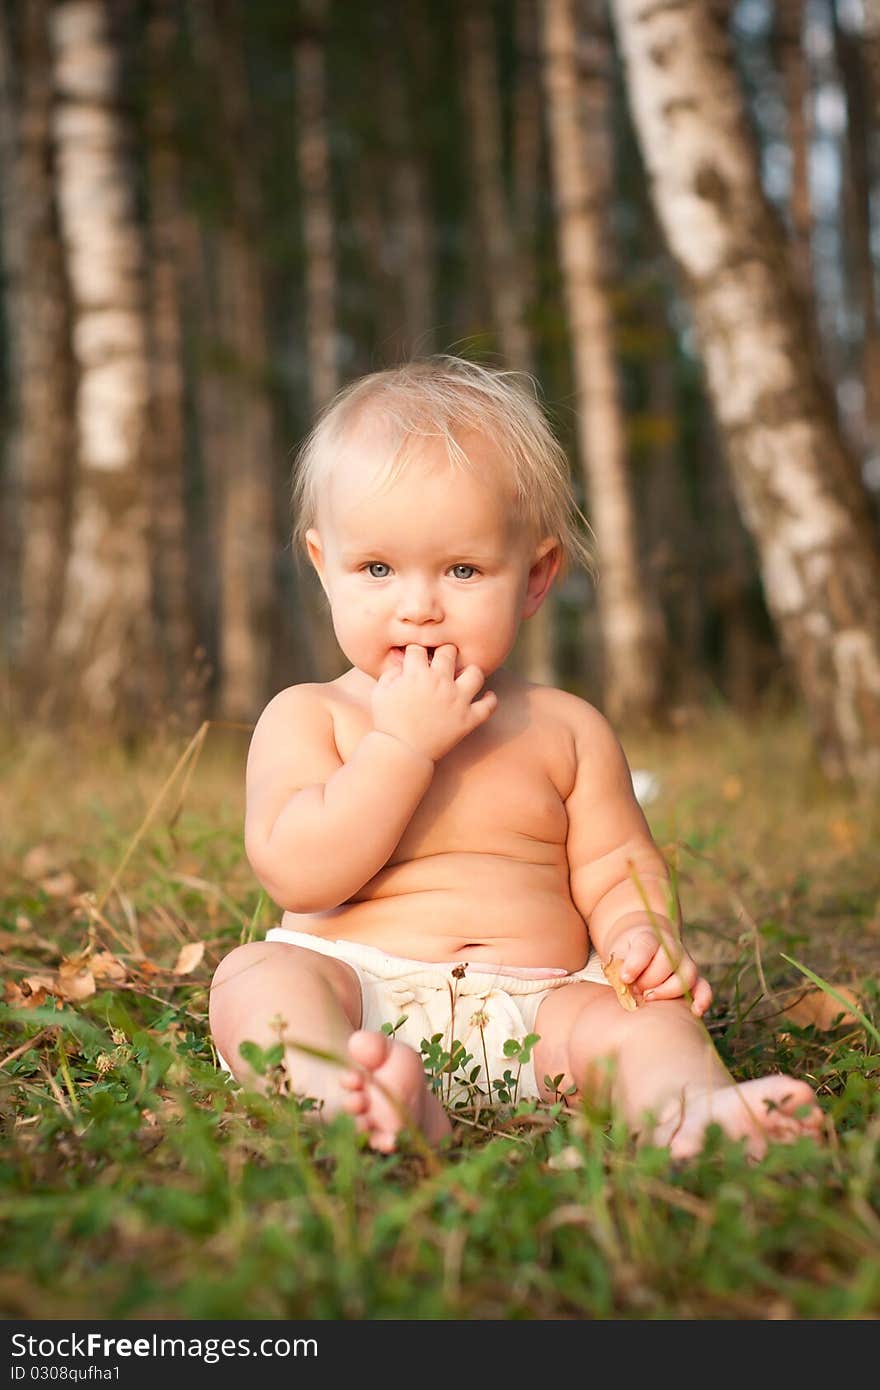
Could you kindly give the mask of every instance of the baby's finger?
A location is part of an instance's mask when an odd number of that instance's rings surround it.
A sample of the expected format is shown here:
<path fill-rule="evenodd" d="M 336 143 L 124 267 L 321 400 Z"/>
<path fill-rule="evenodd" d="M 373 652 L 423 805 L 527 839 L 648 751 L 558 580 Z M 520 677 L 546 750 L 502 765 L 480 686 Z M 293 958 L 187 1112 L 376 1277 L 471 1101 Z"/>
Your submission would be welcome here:
<path fill-rule="evenodd" d="M 431 662 L 432 668 L 438 666 L 449 669 L 451 673 L 454 672 L 455 662 L 458 654 L 458 650 L 455 644 L 448 643 L 436 647 L 433 658 Z"/>
<path fill-rule="evenodd" d="M 627 984 L 632 984 L 638 981 L 640 988 L 642 984 L 641 976 L 655 957 L 657 944 L 655 939 L 647 933 L 643 933 L 629 943 L 623 956 L 619 956 L 620 962 L 620 975 L 623 982 Z M 611 954 L 619 954 L 619 950 Z"/>
<path fill-rule="evenodd" d="M 470 664 L 462 670 L 455 680 L 456 685 L 470 700 L 481 689 L 485 682 L 485 676 L 480 667 L 475 664 Z"/>
<path fill-rule="evenodd" d="M 697 970 L 695 964 L 686 956 L 672 973 L 668 973 L 661 983 L 645 987 L 641 978 L 638 983 L 646 1000 L 677 998 L 690 993 L 697 981 Z"/>
<path fill-rule="evenodd" d="M 699 977 L 692 990 L 692 1012 L 698 1017 L 702 1017 L 710 1006 L 713 995 L 712 989 L 708 981 L 703 977 Z"/>
<path fill-rule="evenodd" d="M 411 643 L 406 645 L 404 651 L 403 666 L 404 670 L 408 670 L 417 669 L 428 665 L 428 655 L 426 649 L 422 646 L 416 643 Z"/>
<path fill-rule="evenodd" d="M 496 709 L 498 702 L 498 698 L 494 691 L 487 691 L 483 696 L 471 703 L 470 710 L 474 728 L 486 722 Z"/>
<path fill-rule="evenodd" d="M 655 939 L 654 939 L 649 960 L 638 976 L 636 982 L 643 992 L 665 983 L 669 978 L 682 973 L 683 962 L 689 959 L 675 943 Z M 697 973 L 694 968 L 694 978 Z"/>

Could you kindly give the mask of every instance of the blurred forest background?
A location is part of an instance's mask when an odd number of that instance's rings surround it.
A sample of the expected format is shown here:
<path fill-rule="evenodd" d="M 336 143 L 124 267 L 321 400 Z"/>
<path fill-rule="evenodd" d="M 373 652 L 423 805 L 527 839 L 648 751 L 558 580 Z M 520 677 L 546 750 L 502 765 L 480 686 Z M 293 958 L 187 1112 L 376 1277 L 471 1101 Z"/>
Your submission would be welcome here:
<path fill-rule="evenodd" d="M 570 456 L 579 499 L 596 537 L 597 578 L 572 574 L 524 632 L 514 660 L 530 678 L 566 684 L 620 721 L 679 723 L 711 701 L 745 712 L 795 703 L 806 710 L 825 772 L 875 782 L 880 776 L 880 350 L 876 266 L 880 224 L 880 0 L 413 0 L 2 0 L 0 4 L 0 236 L 2 247 L 2 704 L 11 726 L 78 721 L 133 730 L 174 713 L 191 728 L 207 717 L 252 723 L 270 694 L 292 681 L 333 678 L 344 668 L 315 581 L 290 552 L 288 497 L 293 456 L 321 405 L 350 378 L 414 355 L 448 350 L 530 372 Z"/>

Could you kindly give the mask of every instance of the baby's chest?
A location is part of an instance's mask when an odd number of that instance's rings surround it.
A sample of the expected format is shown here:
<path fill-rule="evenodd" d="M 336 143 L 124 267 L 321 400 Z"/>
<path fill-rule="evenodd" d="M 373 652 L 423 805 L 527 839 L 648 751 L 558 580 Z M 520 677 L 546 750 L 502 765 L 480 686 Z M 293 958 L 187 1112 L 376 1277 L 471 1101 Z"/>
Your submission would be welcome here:
<path fill-rule="evenodd" d="M 437 853 L 468 852 L 542 858 L 539 847 L 564 845 L 569 822 L 564 802 L 574 778 L 573 751 L 569 734 L 556 720 L 537 719 L 523 704 L 510 704 L 438 761 L 432 782 L 412 817 L 390 862 Z M 336 744 L 341 757 L 346 762 L 372 724 L 365 712 L 349 709 L 340 711 L 335 721 Z"/>
<path fill-rule="evenodd" d="M 568 821 L 564 800 L 540 746 L 517 740 L 510 744 L 476 739 L 453 750 L 437 766 L 431 786 L 413 816 L 394 856 L 465 851 L 530 856 L 530 851 L 544 844 L 557 845 L 565 843 Z"/>

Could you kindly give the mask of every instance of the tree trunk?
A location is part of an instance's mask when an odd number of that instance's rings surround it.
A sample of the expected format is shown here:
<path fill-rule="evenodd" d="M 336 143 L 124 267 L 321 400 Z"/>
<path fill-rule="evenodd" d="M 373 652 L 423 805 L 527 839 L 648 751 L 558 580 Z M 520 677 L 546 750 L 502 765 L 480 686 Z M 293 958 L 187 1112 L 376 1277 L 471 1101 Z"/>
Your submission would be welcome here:
<path fill-rule="evenodd" d="M 428 208 L 428 192 L 424 161 L 420 159 L 414 141 L 414 120 L 410 105 L 399 34 L 390 31 L 400 23 L 400 14 L 396 7 L 388 13 L 380 7 L 377 13 L 379 22 L 380 54 L 389 56 L 387 69 L 380 79 L 380 94 L 384 131 L 390 154 L 390 189 L 392 214 L 391 263 L 401 287 L 402 309 L 399 339 L 403 356 L 425 355 L 434 350 L 433 230 Z"/>
<path fill-rule="evenodd" d="M 598 611 L 604 662 L 604 706 L 614 721 L 638 721 L 654 713 L 660 696 L 661 621 L 658 608 L 649 602 L 640 573 L 635 513 L 627 463 L 627 446 L 616 355 L 605 248 L 612 238 L 606 211 L 610 190 L 610 146 L 607 125 L 608 78 L 601 73 L 590 95 L 593 119 L 588 133 L 582 118 L 586 97 L 578 72 L 577 35 L 573 0 L 543 0 L 543 52 L 551 153 L 556 195 L 559 246 L 573 355 L 579 445 L 598 557 Z"/>
<path fill-rule="evenodd" d="M 79 704 L 90 718 L 135 724 L 150 707 L 154 691 L 155 654 L 148 538 L 149 505 L 144 476 L 144 445 L 149 400 L 144 297 L 144 247 L 137 219 L 119 83 L 119 60 L 111 38 L 108 5 L 97 0 L 62 0 L 53 7 L 51 23 L 56 101 L 53 121 L 60 220 L 73 306 L 73 349 L 79 372 L 76 406 L 78 472 L 63 607 L 54 642 L 58 692 L 69 696 L 68 714 Z"/>
<path fill-rule="evenodd" d="M 533 349 L 526 325 L 517 247 L 512 230 L 511 213 L 503 182 L 503 148 L 494 32 L 486 0 L 465 5 L 462 16 L 464 77 L 467 123 L 471 137 L 470 152 L 474 200 L 484 253 L 484 262 L 500 351 L 507 363 L 517 371 L 533 370 Z"/>
<path fill-rule="evenodd" d="M 709 393 L 728 455 L 739 503 L 758 552 L 767 603 L 812 721 L 818 753 L 828 774 L 872 781 L 880 777 L 880 561 L 867 500 L 835 423 L 828 389 L 821 379 L 782 228 L 762 190 L 757 155 L 727 45 L 698 0 L 681 0 L 673 7 L 652 0 L 615 0 L 613 8 L 627 72 L 627 87 L 661 225 L 684 281 L 704 359 Z"/>
<path fill-rule="evenodd" d="M 152 536 L 156 607 L 167 700 L 179 708 L 199 693 L 193 683 L 195 643 L 187 517 L 184 502 L 185 438 L 181 284 L 182 243 L 180 195 L 181 177 L 177 152 L 174 100 L 168 76 L 173 73 L 177 33 L 174 8 L 169 0 L 156 0 L 147 28 L 150 80 L 149 86 L 150 322 L 151 415 L 149 437 L 152 489 Z"/>
<path fill-rule="evenodd" d="M 528 373 L 534 372 L 534 350 L 527 324 L 519 252 L 510 202 L 504 189 L 501 118 L 494 29 L 486 0 L 465 5 L 463 13 L 463 51 L 467 121 L 471 134 L 471 166 L 474 200 L 493 319 L 502 358 L 513 370 Z M 554 635 L 555 595 L 553 591 L 542 606 L 524 625 L 513 662 L 527 679 L 540 684 L 553 684 L 556 678 Z"/>
<path fill-rule="evenodd" d="M 309 0 L 302 8 L 311 25 L 296 41 L 294 52 L 298 129 L 299 174 L 302 198 L 306 293 L 306 333 L 311 411 L 315 415 L 333 398 L 340 386 L 336 341 L 336 261 L 326 104 L 323 24 L 326 7 L 325 0 Z"/>
<path fill-rule="evenodd" d="M 808 113 L 809 81 L 804 49 L 805 0 L 775 0 L 774 39 L 779 55 L 791 166 L 789 213 L 794 264 L 802 293 L 809 298 L 813 295 L 812 213 L 809 177 L 810 122 Z"/>
<path fill-rule="evenodd" d="M 226 718 L 248 722 L 255 720 L 269 693 L 276 595 L 274 566 L 280 538 L 276 527 L 273 417 L 268 391 L 268 331 L 264 288 L 258 250 L 262 242 L 262 216 L 255 168 L 242 152 L 255 148 L 243 40 L 242 12 L 239 0 L 222 0 L 212 24 L 205 23 L 202 41 L 213 55 L 224 140 L 230 156 L 225 166 L 228 210 L 215 238 L 217 323 L 222 351 L 222 413 L 228 441 L 219 495 L 219 548 L 220 560 L 219 709 Z"/>
<path fill-rule="evenodd" d="M 875 258 L 872 251 L 872 186 L 880 172 L 880 160 L 873 160 L 877 166 L 872 175 L 871 144 L 880 138 L 880 127 L 872 123 L 870 92 L 863 52 L 858 34 L 843 25 L 839 0 L 834 0 L 833 17 L 836 56 L 847 107 L 846 144 L 846 169 L 849 194 L 845 206 L 850 234 L 844 238 L 852 249 L 855 301 L 862 320 L 861 374 L 863 387 L 862 442 L 863 453 L 880 458 L 880 326 L 877 303 Z"/>
<path fill-rule="evenodd" d="M 39 714 L 48 682 L 48 665 L 52 636 L 61 606 L 68 537 L 72 457 L 74 453 L 72 364 L 69 349 L 69 304 L 56 223 L 50 163 L 51 68 L 46 0 L 36 0 L 23 12 L 19 62 L 8 18 L 0 16 L 0 112 L 2 187 L 0 218 L 7 285 L 11 419 L 4 517 L 3 611 L 8 615 L 7 642 L 18 702 L 30 715 Z"/>
<path fill-rule="evenodd" d="M 302 10 L 307 25 L 294 47 L 300 190 L 303 213 L 303 234 L 305 257 L 306 339 L 310 404 L 313 417 L 333 398 L 340 386 L 336 339 L 336 259 L 325 85 L 324 30 L 327 0 L 305 0 Z M 302 597 L 303 617 L 320 680 L 334 680 L 348 666 L 334 638 L 323 592 L 311 566 L 302 566 L 299 588 Z"/>

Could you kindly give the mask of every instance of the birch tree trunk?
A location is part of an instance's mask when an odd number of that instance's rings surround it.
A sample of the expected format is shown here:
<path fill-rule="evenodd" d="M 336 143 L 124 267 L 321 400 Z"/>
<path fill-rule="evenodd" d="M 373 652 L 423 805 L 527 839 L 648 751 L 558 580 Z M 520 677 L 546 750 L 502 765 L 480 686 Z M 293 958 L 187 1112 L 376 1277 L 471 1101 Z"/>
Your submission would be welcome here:
<path fill-rule="evenodd" d="M 60 221 L 73 304 L 73 348 L 79 376 L 76 398 L 77 474 L 71 541 L 62 611 L 54 642 L 58 692 L 70 694 L 69 712 L 79 704 L 95 720 L 139 721 L 150 706 L 154 688 L 154 641 L 148 537 L 149 511 L 143 453 L 149 401 L 144 299 L 144 247 L 136 213 L 119 83 L 119 63 L 109 30 L 109 6 L 99 0 L 59 0 L 51 14 L 55 93 L 54 136 Z"/>
<path fill-rule="evenodd" d="M 598 555 L 598 612 L 604 662 L 604 706 L 614 721 L 637 721 L 653 714 L 659 700 L 661 679 L 661 624 L 659 608 L 649 600 L 640 573 L 635 513 L 627 463 L 627 448 L 607 276 L 606 248 L 612 235 L 605 211 L 610 194 L 610 148 L 607 127 L 607 78 L 599 77 L 605 91 L 592 97 L 603 105 L 587 136 L 583 114 L 585 98 L 578 71 L 577 34 L 574 0 L 543 0 L 543 56 L 560 255 L 573 354 L 579 448 Z"/>
<path fill-rule="evenodd" d="M 328 131 L 323 27 L 326 16 L 326 0 L 304 0 L 303 13 L 307 26 L 294 45 L 299 172 L 301 190 L 305 259 L 306 339 L 311 415 L 315 416 L 335 395 L 340 385 L 336 338 L 337 274 Z M 323 592 L 311 566 L 303 566 L 301 573 L 302 615 L 320 680 L 335 679 L 348 666 L 336 642 Z"/>
<path fill-rule="evenodd" d="M 486 0 L 466 5 L 463 12 L 463 50 L 467 120 L 471 135 L 471 168 L 475 206 L 483 252 L 491 309 L 502 357 L 515 371 L 534 372 L 534 349 L 526 321 L 526 305 L 517 239 L 513 232 L 515 221 L 503 181 L 503 145 L 494 28 Z M 524 624 L 514 661 L 528 680 L 541 684 L 552 684 L 556 677 L 554 634 L 555 595 L 552 591 L 539 611 Z"/>
<path fill-rule="evenodd" d="M 33 0 L 21 17 L 20 51 L 15 53 L 8 17 L 0 16 L 0 155 L 0 224 L 7 289 L 11 418 L 5 503 L 3 586 L 9 660 L 21 709 L 39 715 L 46 691 L 51 638 L 60 611 L 68 534 L 72 456 L 74 452 L 72 367 L 69 349 L 69 304 L 55 216 L 50 158 L 51 68 L 46 0 Z"/>
<path fill-rule="evenodd" d="M 880 775 L 880 560 L 866 496 L 835 424 L 827 387 L 822 383 L 784 235 L 761 187 L 756 148 L 748 132 L 742 98 L 726 42 L 699 0 L 659 6 L 655 0 L 614 0 L 613 11 L 626 66 L 627 88 L 659 218 L 688 295 L 703 354 L 709 393 L 727 450 L 738 501 L 757 549 L 767 603 L 812 722 L 818 754 L 827 774 L 875 782 Z"/>

